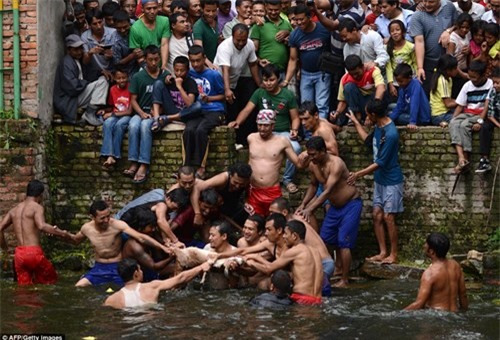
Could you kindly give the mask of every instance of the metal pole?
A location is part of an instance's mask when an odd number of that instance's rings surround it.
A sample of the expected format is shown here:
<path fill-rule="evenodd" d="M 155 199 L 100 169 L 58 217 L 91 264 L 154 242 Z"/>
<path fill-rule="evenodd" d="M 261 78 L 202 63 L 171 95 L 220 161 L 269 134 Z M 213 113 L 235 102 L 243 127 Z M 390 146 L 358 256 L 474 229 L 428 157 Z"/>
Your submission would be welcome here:
<path fill-rule="evenodd" d="M 13 9 L 13 13 L 14 45 L 14 66 L 14 111 L 15 119 L 20 119 L 21 103 L 21 86 L 20 63 L 20 39 L 19 30 L 20 26 L 19 21 L 19 0 L 13 0 L 12 5 Z"/>
<path fill-rule="evenodd" d="M 4 78 L 3 69 L 4 65 L 3 56 L 3 45 L 4 44 L 0 43 L 0 112 L 4 112 Z M 0 0 L 0 36 L 3 42 L 3 0 Z"/>

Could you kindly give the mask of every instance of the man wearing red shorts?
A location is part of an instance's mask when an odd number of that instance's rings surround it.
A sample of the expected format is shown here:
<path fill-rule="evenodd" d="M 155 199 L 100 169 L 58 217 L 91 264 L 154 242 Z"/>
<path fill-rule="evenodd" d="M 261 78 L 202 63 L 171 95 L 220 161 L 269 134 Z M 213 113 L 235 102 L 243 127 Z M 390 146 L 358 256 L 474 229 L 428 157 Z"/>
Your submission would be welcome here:
<path fill-rule="evenodd" d="M 4 237 L 4 230 L 12 224 L 19 245 L 16 247 L 14 260 L 18 283 L 20 285 L 25 285 L 37 283 L 44 284 L 54 284 L 57 280 L 57 274 L 51 262 L 46 258 L 40 245 L 40 232 L 41 232 L 61 237 L 66 240 L 70 241 L 72 234 L 55 226 L 53 226 L 45 222 L 44 209 L 41 204 L 44 187 L 40 181 L 34 180 L 27 185 L 27 194 L 25 200 L 9 211 L 0 222 L 0 245 L 3 252 L 8 250 Z"/>

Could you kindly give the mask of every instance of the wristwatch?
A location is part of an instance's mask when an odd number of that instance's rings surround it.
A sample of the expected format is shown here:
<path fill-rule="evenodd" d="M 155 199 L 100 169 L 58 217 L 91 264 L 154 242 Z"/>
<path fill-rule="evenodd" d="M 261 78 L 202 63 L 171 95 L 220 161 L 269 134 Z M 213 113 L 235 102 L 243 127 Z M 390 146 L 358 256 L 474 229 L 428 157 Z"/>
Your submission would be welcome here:
<path fill-rule="evenodd" d="M 482 125 L 484 122 L 485 121 L 481 118 L 480 117 L 477 121 L 478 124 Z"/>

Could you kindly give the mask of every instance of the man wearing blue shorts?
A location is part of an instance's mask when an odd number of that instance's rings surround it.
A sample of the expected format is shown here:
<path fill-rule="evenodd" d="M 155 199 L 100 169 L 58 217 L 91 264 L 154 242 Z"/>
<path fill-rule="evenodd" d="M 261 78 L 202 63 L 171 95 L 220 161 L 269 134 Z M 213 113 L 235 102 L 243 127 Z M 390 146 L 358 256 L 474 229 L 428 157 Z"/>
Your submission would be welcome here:
<path fill-rule="evenodd" d="M 395 223 L 395 214 L 403 211 L 403 175 L 399 163 L 399 135 L 396 127 L 392 120 L 386 115 L 387 106 L 381 99 L 370 99 L 366 106 L 367 116 L 374 125 L 375 129 L 372 135 L 368 135 L 362 126 L 353 114 L 346 114 L 352 120 L 357 131 L 362 140 L 373 148 L 374 163 L 364 169 L 350 174 L 348 184 L 354 184 L 357 179 L 374 172 L 374 187 L 373 210 L 374 231 L 379 245 L 380 254 L 365 259 L 371 261 L 380 261 L 391 264 L 397 262 L 398 248 L 398 242 L 397 227 Z M 384 224 L 386 225 L 389 235 L 391 246 L 391 250 L 388 256 L 385 240 Z"/>
<path fill-rule="evenodd" d="M 337 274 L 341 273 L 341 280 L 333 287 L 347 287 L 351 260 L 351 249 L 355 247 L 362 208 L 362 201 L 355 186 L 347 185 L 347 179 L 350 173 L 342 159 L 327 152 L 325 141 L 321 136 L 313 136 L 306 144 L 307 153 L 310 161 L 309 168 L 311 175 L 311 183 L 308 188 L 302 202 L 297 209 L 296 213 L 308 221 L 315 210 L 323 204 L 325 200 L 330 199 L 331 206 L 328 210 L 321 228 L 320 235 L 325 244 L 334 246 L 336 254 L 336 264 Z M 323 191 L 319 196 L 315 196 L 319 183 L 323 184 Z"/>

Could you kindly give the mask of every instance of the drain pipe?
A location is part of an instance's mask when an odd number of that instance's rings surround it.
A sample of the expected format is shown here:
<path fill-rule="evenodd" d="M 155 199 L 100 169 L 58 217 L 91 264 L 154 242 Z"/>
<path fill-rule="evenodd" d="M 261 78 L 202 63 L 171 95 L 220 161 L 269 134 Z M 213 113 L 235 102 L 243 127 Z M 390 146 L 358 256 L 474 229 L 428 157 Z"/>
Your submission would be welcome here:
<path fill-rule="evenodd" d="M 20 62 L 20 37 L 19 32 L 20 28 L 19 17 L 19 0 L 12 0 L 13 16 L 13 22 L 14 38 L 13 36 L 14 44 L 14 57 L 13 55 L 14 63 L 14 112 L 15 118 L 17 121 L 20 117 L 21 105 L 21 85 Z"/>

